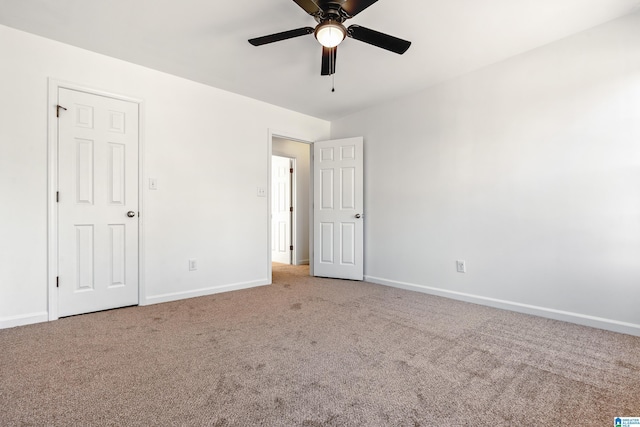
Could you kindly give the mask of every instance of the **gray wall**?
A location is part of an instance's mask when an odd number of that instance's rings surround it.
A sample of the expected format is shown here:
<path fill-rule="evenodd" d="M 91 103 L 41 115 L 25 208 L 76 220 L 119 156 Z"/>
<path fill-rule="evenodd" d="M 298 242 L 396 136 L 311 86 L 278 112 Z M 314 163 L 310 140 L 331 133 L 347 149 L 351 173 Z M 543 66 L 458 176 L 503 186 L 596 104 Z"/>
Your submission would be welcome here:
<path fill-rule="evenodd" d="M 0 25 L 0 66 L 2 102 L 0 106 L 0 193 L 3 207 L 0 211 L 0 328 L 48 320 L 47 203 L 48 195 L 48 116 L 56 101 L 48 101 L 48 77 L 143 100 L 142 121 L 144 152 L 143 198 L 144 251 L 141 266 L 142 286 L 141 305 L 173 300 L 269 283 L 268 213 L 267 198 L 257 196 L 257 188 L 268 186 L 269 131 L 274 128 L 309 140 L 326 139 L 331 131 L 329 122 L 129 63 L 5 27 Z M 146 184 L 151 176 L 158 180 L 158 191 L 149 191 Z M 187 265 L 190 258 L 198 259 L 198 270 L 190 272 Z"/>
<path fill-rule="evenodd" d="M 375 107 L 332 123 L 332 137 L 365 136 L 366 190 L 366 227 L 365 272 L 368 280 L 613 329 L 640 334 L 640 106 L 640 14 L 635 14 L 521 55 L 388 104 Z M 456 273 L 456 259 L 467 260 L 467 274 Z"/>

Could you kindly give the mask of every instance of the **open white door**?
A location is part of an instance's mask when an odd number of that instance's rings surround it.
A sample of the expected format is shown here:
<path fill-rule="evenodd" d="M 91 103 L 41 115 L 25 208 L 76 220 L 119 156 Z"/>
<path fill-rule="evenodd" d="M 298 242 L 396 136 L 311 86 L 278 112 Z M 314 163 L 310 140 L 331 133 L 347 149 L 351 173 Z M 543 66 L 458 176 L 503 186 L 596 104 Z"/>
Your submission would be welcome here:
<path fill-rule="evenodd" d="M 314 276 L 359 280 L 363 280 L 363 206 L 363 137 L 324 141 L 314 143 L 314 157 L 313 161 L 314 177 Z"/>
<path fill-rule="evenodd" d="M 272 208 L 271 212 L 272 226 L 272 261 L 287 264 L 291 264 L 292 245 L 291 232 L 291 176 L 292 174 L 291 159 L 273 155 L 272 160 Z"/>

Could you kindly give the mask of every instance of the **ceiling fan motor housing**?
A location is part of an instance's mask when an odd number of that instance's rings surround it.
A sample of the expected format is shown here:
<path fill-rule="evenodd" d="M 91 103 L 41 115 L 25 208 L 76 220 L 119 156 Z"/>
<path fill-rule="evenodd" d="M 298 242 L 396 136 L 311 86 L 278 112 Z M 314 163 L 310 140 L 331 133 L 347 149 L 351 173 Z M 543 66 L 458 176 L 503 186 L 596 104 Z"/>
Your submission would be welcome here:
<path fill-rule="evenodd" d="M 329 2 L 323 5 L 323 7 L 318 10 L 318 12 L 313 15 L 315 19 L 318 23 L 322 23 L 326 21 L 331 20 L 341 23 L 350 18 L 350 17 L 342 8 L 340 3 Z"/>

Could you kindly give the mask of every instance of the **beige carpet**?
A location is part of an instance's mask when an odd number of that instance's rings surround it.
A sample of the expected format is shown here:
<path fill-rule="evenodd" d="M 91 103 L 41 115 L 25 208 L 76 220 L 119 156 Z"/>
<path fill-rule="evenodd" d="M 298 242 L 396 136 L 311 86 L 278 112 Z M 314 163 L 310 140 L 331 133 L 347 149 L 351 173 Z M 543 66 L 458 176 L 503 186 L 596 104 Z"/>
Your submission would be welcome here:
<path fill-rule="evenodd" d="M 0 330 L 0 426 L 152 426 L 254 426 L 612 426 L 614 416 L 640 416 L 640 338 L 618 334 L 366 283 L 308 278 L 308 268 L 283 266 L 274 269 L 274 285 L 259 288 L 144 307 L 135 307 L 62 319 L 55 322 Z"/>

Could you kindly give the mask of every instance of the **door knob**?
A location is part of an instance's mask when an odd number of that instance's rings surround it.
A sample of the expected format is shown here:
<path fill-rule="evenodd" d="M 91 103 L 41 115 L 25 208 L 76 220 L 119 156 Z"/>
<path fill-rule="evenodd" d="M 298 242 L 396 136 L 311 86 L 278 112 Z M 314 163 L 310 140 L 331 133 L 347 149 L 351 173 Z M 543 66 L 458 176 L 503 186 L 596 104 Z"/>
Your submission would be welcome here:
<path fill-rule="evenodd" d="M 131 218 L 134 217 L 135 217 L 135 212 L 133 211 L 129 211 L 128 213 L 127 211 L 127 216 Z"/>
<path fill-rule="evenodd" d="M 359 214 L 355 214 L 355 218 L 357 219 L 360 219 L 361 218 L 361 214 L 357 213 Z"/>

